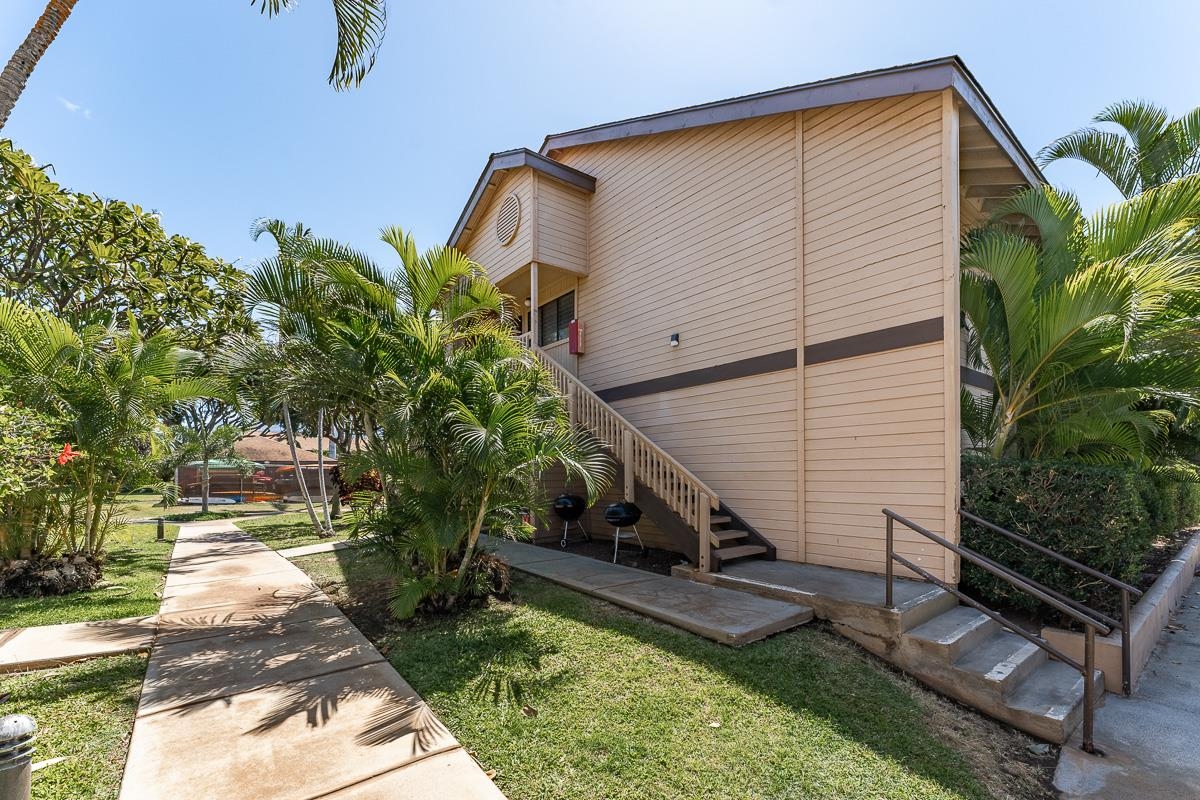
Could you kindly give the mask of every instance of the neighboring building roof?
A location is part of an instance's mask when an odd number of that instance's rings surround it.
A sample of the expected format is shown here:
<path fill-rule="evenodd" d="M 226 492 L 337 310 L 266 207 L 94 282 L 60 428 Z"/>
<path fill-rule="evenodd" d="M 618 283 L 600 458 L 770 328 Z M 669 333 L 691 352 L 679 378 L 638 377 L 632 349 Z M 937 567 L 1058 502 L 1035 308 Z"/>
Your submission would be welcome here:
<path fill-rule="evenodd" d="M 602 124 L 547 136 L 538 154 L 522 148 L 492 155 L 449 237 L 448 244 L 455 247 L 470 221 L 504 171 L 527 166 L 592 192 L 596 179 L 552 159 L 554 152 L 565 148 L 822 107 L 952 88 L 1016 167 L 1030 186 L 1045 182 L 1042 173 L 958 55 L 860 73 Z"/>
<path fill-rule="evenodd" d="M 235 446 L 235 451 L 243 457 L 255 462 L 291 464 L 291 451 L 283 434 L 267 434 L 265 435 L 248 435 L 239 440 Z M 301 463 L 315 463 L 318 459 L 315 437 L 297 437 L 298 455 Z M 326 455 L 326 461 L 333 463 L 336 459 Z"/>
<path fill-rule="evenodd" d="M 448 246 L 455 246 L 467 227 L 473 214 L 482 206 L 483 199 L 499 180 L 503 173 L 509 170 L 526 167 L 590 193 L 595 191 L 596 179 L 592 176 L 525 148 L 520 148 L 492 154 L 478 180 L 448 240 Z"/>
<path fill-rule="evenodd" d="M 208 464 L 210 470 L 227 469 L 240 469 L 243 464 L 239 462 L 217 459 L 211 459 Z M 186 467 L 203 468 L 203 461 L 192 461 L 181 465 Z M 253 466 L 263 466 L 252 462 Z"/>

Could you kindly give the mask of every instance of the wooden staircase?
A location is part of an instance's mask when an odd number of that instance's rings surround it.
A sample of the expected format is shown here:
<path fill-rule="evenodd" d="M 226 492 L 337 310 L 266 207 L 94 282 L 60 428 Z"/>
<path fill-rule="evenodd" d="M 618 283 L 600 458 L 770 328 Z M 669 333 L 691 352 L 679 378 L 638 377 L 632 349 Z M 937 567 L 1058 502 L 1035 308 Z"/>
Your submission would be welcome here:
<path fill-rule="evenodd" d="M 723 564 L 742 559 L 760 558 L 774 561 L 776 549 L 769 541 L 721 501 L 719 495 L 672 456 L 652 441 L 543 350 L 532 343 L 532 337 L 526 333 L 518 338 L 551 374 L 560 393 L 565 397 L 572 423 L 593 435 L 621 467 L 624 499 L 637 505 L 670 539 L 675 549 L 686 557 L 702 572 L 719 571 Z"/>

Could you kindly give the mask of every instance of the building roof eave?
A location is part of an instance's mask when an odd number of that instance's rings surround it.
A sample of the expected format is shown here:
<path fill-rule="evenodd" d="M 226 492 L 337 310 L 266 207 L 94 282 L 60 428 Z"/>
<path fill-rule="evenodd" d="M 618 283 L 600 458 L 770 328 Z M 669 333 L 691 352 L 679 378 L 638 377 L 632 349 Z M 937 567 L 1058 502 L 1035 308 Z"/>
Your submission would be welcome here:
<path fill-rule="evenodd" d="M 958 55 L 793 86 L 574 130 L 547 136 L 539 152 L 544 156 L 571 147 L 748 119 L 802 110 L 952 88 L 1000 146 L 1030 184 L 1045 183 L 1041 172 Z"/>
<path fill-rule="evenodd" d="M 525 147 L 492 154 L 482 172 L 447 241 L 447 246 L 457 246 L 472 217 L 483 202 L 498 174 L 511 170 L 527 167 L 574 187 L 590 193 L 595 192 L 596 178 Z"/>

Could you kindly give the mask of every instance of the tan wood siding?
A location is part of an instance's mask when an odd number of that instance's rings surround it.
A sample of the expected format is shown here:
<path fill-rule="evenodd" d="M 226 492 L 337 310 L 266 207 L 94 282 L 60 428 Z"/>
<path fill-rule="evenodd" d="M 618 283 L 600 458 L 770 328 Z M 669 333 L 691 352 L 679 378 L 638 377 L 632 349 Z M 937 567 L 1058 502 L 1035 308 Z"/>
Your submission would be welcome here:
<path fill-rule="evenodd" d="M 940 316 L 943 307 L 941 137 L 942 104 L 940 96 L 926 94 L 821 109 L 804 114 L 804 193 L 803 197 L 805 342 L 811 344 Z"/>
<path fill-rule="evenodd" d="M 460 249 L 469 257 L 483 266 L 494 282 L 500 282 L 533 260 L 533 213 L 534 207 L 532 170 L 526 168 L 504 175 L 479 218 L 476 228 Z M 521 202 L 520 222 L 514 239 L 507 245 L 500 244 L 495 233 L 495 216 L 503 199 L 514 192 Z"/>
<path fill-rule="evenodd" d="M 581 279 L 576 313 L 587 326 L 588 351 L 579 361 L 580 376 L 594 389 L 601 389 L 795 347 L 795 114 L 575 148 L 559 154 L 562 161 L 597 177 L 597 190 L 590 202 L 588 277 Z M 681 347 L 668 347 L 671 333 L 680 333 Z"/>
<path fill-rule="evenodd" d="M 537 175 L 537 207 L 535 211 L 537 218 L 534 257 L 539 263 L 586 275 L 588 270 L 587 251 L 587 231 L 590 194 L 564 185 L 553 179 Z"/>
<path fill-rule="evenodd" d="M 932 344 L 807 366 L 805 381 L 805 437 L 806 557 L 809 562 L 880 572 L 884 566 L 884 519 L 880 512 L 885 505 L 937 532 L 944 530 L 944 453 L 945 447 L 942 344 Z M 937 575 L 945 573 L 942 550 L 916 534 L 896 526 L 896 550 Z"/>
<path fill-rule="evenodd" d="M 612 404 L 623 416 L 720 494 L 721 499 L 777 546 L 779 558 L 793 560 L 798 557 L 797 524 L 797 406 L 795 369 L 619 401 Z"/>
<path fill-rule="evenodd" d="M 946 180 L 943 153 L 945 111 L 941 94 L 926 94 L 806 111 L 803 118 L 802 281 L 804 342 L 810 345 L 908 323 L 946 317 L 950 285 L 957 287 L 957 263 L 948 264 Z M 957 430 L 947 445 L 947 391 L 957 392 L 957 384 L 948 384 L 946 345 L 936 343 L 804 366 L 803 469 L 806 561 L 879 573 L 885 566 L 883 506 L 889 507 L 938 533 L 951 530 L 948 503 L 958 487 L 948 490 L 948 451 L 957 451 Z M 951 573 L 943 549 L 898 525 L 895 549 L 940 577 Z M 957 194 L 956 170 L 949 181 Z"/>

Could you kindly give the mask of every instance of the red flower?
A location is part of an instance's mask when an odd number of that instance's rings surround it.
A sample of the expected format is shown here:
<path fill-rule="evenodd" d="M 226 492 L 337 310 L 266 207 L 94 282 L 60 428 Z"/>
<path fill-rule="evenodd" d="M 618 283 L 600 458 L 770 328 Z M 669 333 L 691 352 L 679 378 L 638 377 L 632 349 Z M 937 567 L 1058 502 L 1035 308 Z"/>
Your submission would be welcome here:
<path fill-rule="evenodd" d="M 64 465 L 76 457 L 82 454 L 78 451 L 73 450 L 70 443 L 66 443 L 57 458 L 57 462 L 60 466 Z"/>

